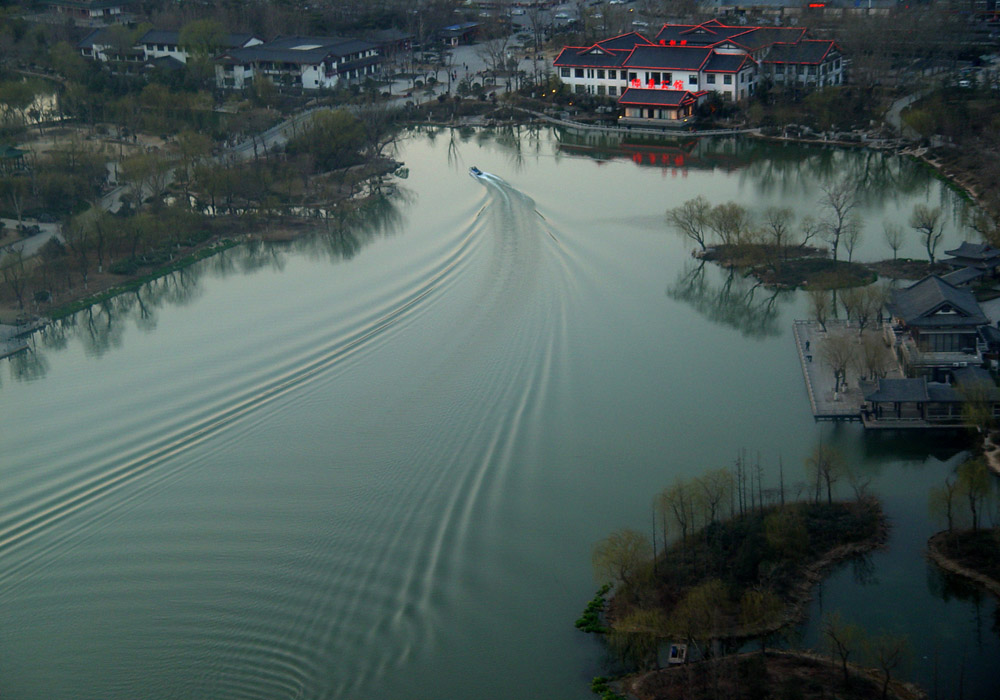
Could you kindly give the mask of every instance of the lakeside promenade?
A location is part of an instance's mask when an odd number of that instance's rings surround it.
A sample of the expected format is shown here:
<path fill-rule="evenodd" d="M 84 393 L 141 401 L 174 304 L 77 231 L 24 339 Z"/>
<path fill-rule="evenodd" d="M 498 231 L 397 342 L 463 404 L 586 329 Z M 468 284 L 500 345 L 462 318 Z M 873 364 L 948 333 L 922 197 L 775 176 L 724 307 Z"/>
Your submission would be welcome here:
<path fill-rule="evenodd" d="M 798 320 L 793 323 L 793 334 L 802 370 L 807 393 L 815 420 L 861 420 L 861 408 L 864 396 L 859 385 L 860 378 L 855 368 L 848 366 L 846 374 L 846 389 L 834 392 L 834 377 L 832 369 L 820 358 L 822 345 L 831 333 L 848 331 L 857 334 L 857 328 L 841 320 L 826 321 L 826 332 L 818 322 Z M 904 378 L 903 370 L 896 364 L 886 376 L 890 378 Z"/>

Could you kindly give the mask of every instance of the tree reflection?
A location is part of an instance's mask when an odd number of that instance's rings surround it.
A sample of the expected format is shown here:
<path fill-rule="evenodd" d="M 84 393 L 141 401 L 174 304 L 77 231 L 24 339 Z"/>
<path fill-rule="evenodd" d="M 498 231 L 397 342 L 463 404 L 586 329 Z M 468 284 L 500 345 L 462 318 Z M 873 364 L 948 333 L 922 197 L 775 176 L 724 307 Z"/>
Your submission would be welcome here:
<path fill-rule="evenodd" d="M 789 299 L 792 293 L 768 289 L 755 279 L 740 274 L 734 268 L 724 271 L 721 284 L 713 284 L 707 277 L 705 261 L 700 261 L 687 264 L 674 284 L 666 290 L 668 297 L 689 304 L 711 321 L 737 329 L 745 337 L 763 338 L 780 335 L 781 329 L 778 323 L 779 304 Z"/>
<path fill-rule="evenodd" d="M 45 376 L 48 370 L 49 364 L 44 354 L 29 348 L 8 357 L 11 376 L 16 380 L 21 382 L 37 380 Z"/>
<path fill-rule="evenodd" d="M 993 604 L 993 598 L 979 586 L 965 578 L 945 571 L 929 560 L 926 568 L 927 576 L 928 590 L 935 596 L 946 602 L 953 599 L 972 604 L 976 626 L 976 634 L 975 641 L 977 649 L 981 649 L 984 642 L 983 636 L 987 613 L 987 609 L 992 605 L 993 609 L 990 622 L 990 631 L 1000 639 L 1000 605 Z"/>

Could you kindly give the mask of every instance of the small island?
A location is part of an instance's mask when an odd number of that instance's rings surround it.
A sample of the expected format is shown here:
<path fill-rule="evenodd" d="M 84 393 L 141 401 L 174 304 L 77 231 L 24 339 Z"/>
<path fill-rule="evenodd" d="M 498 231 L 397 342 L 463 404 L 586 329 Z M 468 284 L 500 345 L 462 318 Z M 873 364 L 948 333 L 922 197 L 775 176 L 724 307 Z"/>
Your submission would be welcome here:
<path fill-rule="evenodd" d="M 948 573 L 963 577 L 1000 598 L 1000 528 L 984 525 L 988 515 L 995 504 L 997 494 L 994 475 L 998 468 L 998 453 L 997 442 L 1000 438 L 1000 431 L 990 430 L 988 425 L 974 455 L 957 466 L 953 474 L 949 475 L 941 486 L 931 491 L 929 501 L 931 512 L 946 523 L 946 529 L 935 534 L 928 541 L 927 556 L 939 567 Z"/>
<path fill-rule="evenodd" d="M 862 573 L 869 564 L 863 555 L 886 543 L 888 524 L 879 502 L 868 495 L 837 452 L 821 445 L 810 458 L 812 499 L 785 501 L 785 486 L 766 490 L 760 483 L 761 468 L 740 457 L 733 472 L 722 469 L 668 487 L 653 500 L 656 526 L 653 538 L 631 529 L 618 530 L 596 544 L 593 554 L 594 575 L 606 583 L 577 622 L 578 629 L 603 635 L 617 670 L 625 672 L 614 681 L 599 676 L 591 688 L 606 700 L 626 695 L 644 699 L 739 697 L 826 697 L 834 685 L 844 698 L 925 698 L 921 691 L 894 678 L 910 654 L 905 638 L 887 634 L 871 635 L 835 615 L 825 617 L 821 626 L 829 654 L 787 650 L 787 630 L 803 619 L 814 587 L 834 565 L 853 559 Z M 834 500 L 831 486 L 841 474 L 850 478 L 857 498 L 847 501 Z"/>

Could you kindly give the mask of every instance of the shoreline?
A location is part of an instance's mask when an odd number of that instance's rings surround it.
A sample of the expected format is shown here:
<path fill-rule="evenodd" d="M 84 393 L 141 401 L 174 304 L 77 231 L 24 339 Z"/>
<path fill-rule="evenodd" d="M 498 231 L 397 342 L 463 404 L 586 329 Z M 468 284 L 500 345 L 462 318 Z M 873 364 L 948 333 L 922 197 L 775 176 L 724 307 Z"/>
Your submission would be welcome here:
<path fill-rule="evenodd" d="M 770 660 L 778 665 L 784 662 L 807 671 L 812 668 L 823 668 L 827 674 L 839 679 L 841 671 L 837 664 L 831 663 L 831 657 L 811 650 L 798 650 L 769 648 L 762 652 L 756 651 L 745 652 L 722 658 L 738 663 L 763 657 L 766 665 Z M 676 676 L 685 670 L 686 665 L 676 665 L 652 670 L 626 677 L 618 682 L 630 697 L 645 699 L 662 697 L 656 694 L 656 688 L 646 687 L 660 678 Z M 894 677 L 889 684 L 887 697 L 893 700 L 928 700 L 928 693 L 913 683 Z M 880 686 L 884 680 L 877 669 L 863 667 L 854 662 L 849 661 L 846 665 L 850 676 L 857 681 L 868 683 L 876 687 Z M 700 661 L 690 663 L 694 667 L 711 662 Z M 789 673 L 788 678 L 795 677 L 795 673 Z"/>
<path fill-rule="evenodd" d="M 952 559 L 943 553 L 939 545 L 951 533 L 946 530 L 934 534 L 929 538 L 927 546 L 927 557 L 942 569 L 950 573 L 970 580 L 1000 598 L 1000 582 L 984 574 L 964 566 L 957 561 Z"/>
<path fill-rule="evenodd" d="M 161 277 L 223 250 L 254 238 L 275 241 L 292 241 L 304 233 L 293 228 L 311 220 L 307 217 L 282 217 L 293 226 L 269 232 L 254 230 L 235 237 L 221 236 L 189 251 L 176 261 L 141 275 L 124 279 L 119 283 L 112 282 L 92 292 L 90 290 L 63 303 L 36 313 L 0 306 L 0 322 L 18 325 L 15 319 L 27 317 L 31 323 L 39 321 L 44 325 L 136 288 L 147 282 Z M 868 142 L 854 142 L 769 135 L 761 133 L 759 129 L 744 129 L 734 128 L 730 130 L 708 130 L 702 136 L 740 135 L 776 143 L 796 143 L 843 148 L 867 149 L 882 153 L 893 150 L 932 170 L 937 177 L 981 209 L 989 212 L 981 195 L 962 173 L 955 172 L 937 160 L 927 157 L 927 149 L 908 146 L 880 147 Z M 552 118 L 527 109 L 514 107 L 527 115 L 521 125 L 545 123 L 572 128 L 578 125 L 583 128 L 594 128 L 590 125 Z M 469 127 L 492 128 L 489 124 L 436 123 L 419 121 L 408 125 L 431 125 L 447 128 Z M 676 138 L 688 138 L 693 135 L 698 136 L 698 132 L 676 132 Z M 619 128 L 615 132 L 625 131 Z"/>

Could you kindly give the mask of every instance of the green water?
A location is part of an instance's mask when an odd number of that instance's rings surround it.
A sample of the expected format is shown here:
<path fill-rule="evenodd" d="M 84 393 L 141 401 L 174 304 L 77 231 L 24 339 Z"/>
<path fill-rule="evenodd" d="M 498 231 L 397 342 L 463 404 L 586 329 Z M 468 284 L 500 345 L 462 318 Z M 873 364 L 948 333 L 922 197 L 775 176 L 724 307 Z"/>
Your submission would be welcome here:
<path fill-rule="evenodd" d="M 846 173 L 864 182 L 865 238 L 855 257 L 873 260 L 891 255 L 880 236 L 883 219 L 903 222 L 916 201 L 944 206 L 951 226 L 944 248 L 958 242 L 959 198 L 906 161 L 866 153 L 729 140 L 672 145 L 589 142 L 550 130 L 506 132 L 413 132 L 400 146 L 409 174 L 397 195 L 356 222 L 330 227 L 287 245 L 240 246 L 70 319 L 36 338 L 34 353 L 4 361 L 0 378 L 0 692 L 6 698 L 588 698 L 589 679 L 603 671 L 603 649 L 572 624 L 596 587 L 589 566 L 591 544 L 617 527 L 646 528 L 652 496 L 674 480 L 730 464 L 740 449 L 759 455 L 774 485 L 780 457 L 789 483 L 804 480 L 803 461 L 819 439 L 836 444 L 868 473 L 894 524 L 889 544 L 864 567 L 844 566 L 822 586 L 802 643 L 816 644 L 815 619 L 832 609 L 869 627 L 909 635 L 917 660 L 907 673 L 943 697 L 992 697 L 998 648 L 994 602 L 942 584 L 922 556 L 925 538 L 939 527 L 927 519 L 926 495 L 961 457 L 961 445 L 866 435 L 856 426 L 813 423 L 791 338 L 791 321 L 807 315 L 801 295 L 769 292 L 709 266 L 693 275 L 690 245 L 664 226 L 663 211 L 695 195 L 815 213 L 820 183 Z M 466 174 L 473 163 L 491 175 L 478 181 Z M 900 254 L 922 253 L 914 237 Z"/>

